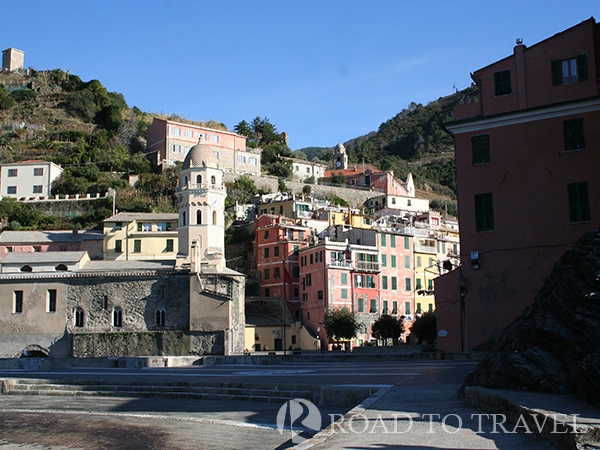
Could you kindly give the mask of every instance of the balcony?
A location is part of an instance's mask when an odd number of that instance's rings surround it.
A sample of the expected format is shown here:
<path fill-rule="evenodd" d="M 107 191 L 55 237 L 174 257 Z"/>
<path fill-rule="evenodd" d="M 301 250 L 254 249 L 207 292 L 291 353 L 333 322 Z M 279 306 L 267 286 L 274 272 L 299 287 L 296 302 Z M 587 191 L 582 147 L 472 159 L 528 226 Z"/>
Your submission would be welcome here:
<path fill-rule="evenodd" d="M 370 262 L 361 261 L 357 262 L 357 270 L 364 271 L 380 272 L 380 263 L 376 262 Z"/>
<path fill-rule="evenodd" d="M 420 244 L 414 244 L 414 250 L 415 252 L 424 253 L 428 253 L 437 254 L 437 250 L 435 246 L 431 246 Z"/>
<path fill-rule="evenodd" d="M 352 261 L 346 260 L 331 260 L 329 263 L 329 267 L 338 267 L 352 269 L 354 268 Z"/>

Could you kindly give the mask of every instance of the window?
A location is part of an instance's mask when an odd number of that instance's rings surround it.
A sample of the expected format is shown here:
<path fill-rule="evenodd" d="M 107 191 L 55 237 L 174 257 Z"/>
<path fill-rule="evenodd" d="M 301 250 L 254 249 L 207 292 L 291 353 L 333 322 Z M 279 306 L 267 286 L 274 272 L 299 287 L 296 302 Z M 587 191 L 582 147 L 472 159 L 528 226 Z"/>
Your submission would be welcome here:
<path fill-rule="evenodd" d="M 43 186 L 41 185 L 34 185 L 33 188 L 33 192 L 34 194 L 38 194 L 43 192 Z"/>
<path fill-rule="evenodd" d="M 347 277 L 347 273 L 341 273 L 341 284 L 343 285 L 347 285 L 348 283 Z"/>
<path fill-rule="evenodd" d="M 410 237 L 406 236 L 404 238 L 404 249 L 408 250 L 410 245 L 409 238 Z"/>
<path fill-rule="evenodd" d="M 357 308 L 358 312 L 364 312 L 364 299 L 362 298 L 358 298 L 358 303 Z"/>
<path fill-rule="evenodd" d="M 141 240 L 134 240 L 134 248 L 133 252 L 136 253 L 140 253 L 141 251 Z"/>
<path fill-rule="evenodd" d="M 13 247 L 9 246 L 10 247 L 6 247 L 7 252 L 9 253 L 13 252 Z"/>
<path fill-rule="evenodd" d="M 398 303 L 397 301 L 393 301 L 392 304 L 392 314 L 398 314 Z"/>
<path fill-rule="evenodd" d="M 314 262 L 313 254 L 310 254 L 310 264 L 312 265 Z"/>
<path fill-rule="evenodd" d="M 265 230 L 264 233 L 264 239 L 267 240 L 269 239 L 269 230 Z"/>
<path fill-rule="evenodd" d="M 17 177 L 18 175 L 18 169 L 8 169 L 8 177 Z"/>
<path fill-rule="evenodd" d="M 216 184 L 216 178 L 213 174 L 213 176 L 211 176 L 211 184 L 214 185 Z"/>
<path fill-rule="evenodd" d="M 270 278 L 270 269 L 265 269 L 264 272 L 264 280 L 269 280 Z"/>
<path fill-rule="evenodd" d="M 59 251 L 67 251 L 67 247 L 65 246 L 60 246 Z"/>
<path fill-rule="evenodd" d="M 41 246 L 33 246 L 34 253 L 35 252 L 41 252 Z"/>
<path fill-rule="evenodd" d="M 304 293 L 302 297 L 303 302 L 307 302 L 308 300 L 308 294 Z"/>
<path fill-rule="evenodd" d="M 317 294 L 317 298 L 320 300 L 324 299 L 323 298 L 323 290 L 318 290 Z"/>
<path fill-rule="evenodd" d="M 158 327 L 165 327 L 166 323 L 166 311 L 164 308 L 160 308 L 156 310 L 156 316 L 155 325 Z"/>
<path fill-rule="evenodd" d="M 388 314 L 388 302 L 389 301 L 385 300 L 383 302 L 383 314 Z"/>
<path fill-rule="evenodd" d="M 121 230 L 123 226 L 123 222 L 116 222 L 115 225 L 115 230 Z"/>
<path fill-rule="evenodd" d="M 494 230 L 493 193 L 486 193 L 484 194 L 479 194 L 475 195 L 475 206 L 476 232 L 490 231 Z"/>
<path fill-rule="evenodd" d="M 583 121 L 580 117 L 579 119 L 575 119 L 569 120 L 563 122 L 564 144 L 564 149 L 568 151 L 568 150 L 572 150 L 585 148 L 584 132 L 583 127 Z"/>
<path fill-rule="evenodd" d="M 265 297 L 270 297 L 270 288 L 265 288 Z"/>
<path fill-rule="evenodd" d="M 381 236 L 381 247 L 385 247 L 387 245 L 386 240 L 387 240 L 386 238 L 386 234 L 382 233 Z"/>
<path fill-rule="evenodd" d="M 17 194 L 17 187 L 15 186 L 7 186 L 7 194 Z"/>
<path fill-rule="evenodd" d="M 181 135 L 181 131 L 180 129 L 175 127 L 171 127 L 171 135 L 179 136 Z"/>
<path fill-rule="evenodd" d="M 34 168 L 34 172 L 33 175 L 36 176 L 43 176 L 44 172 L 44 169 L 42 168 Z"/>
<path fill-rule="evenodd" d="M 196 209 L 196 224 L 200 225 L 201 223 L 202 225 L 202 212 L 199 208 L 197 211 Z"/>
<path fill-rule="evenodd" d="M 587 60 L 587 54 L 583 54 L 572 58 L 561 60 L 555 60 L 551 62 L 552 84 L 554 86 L 580 81 L 584 81 L 588 79 Z"/>
<path fill-rule="evenodd" d="M 390 243 L 392 248 L 395 248 L 396 246 L 396 237 L 395 235 L 391 235 L 390 238 L 391 243 Z"/>
<path fill-rule="evenodd" d="M 56 312 L 57 290 L 55 289 L 49 289 L 47 292 L 47 312 L 52 313 Z"/>
<path fill-rule="evenodd" d="M 422 267 L 422 260 L 421 256 L 417 256 L 417 261 L 416 266 L 418 267 Z"/>
<path fill-rule="evenodd" d="M 419 278 L 416 278 L 416 285 L 415 289 L 418 290 L 422 289 L 422 285 L 421 281 L 423 281 Z"/>
<path fill-rule="evenodd" d="M 388 288 L 388 277 L 386 276 L 382 276 L 382 289 L 387 290 Z"/>
<path fill-rule="evenodd" d="M 246 163 L 246 159 L 244 155 L 238 155 L 237 158 L 237 162 L 240 163 L 244 164 Z"/>
<path fill-rule="evenodd" d="M 165 251 L 168 252 L 173 252 L 174 250 L 174 240 L 172 239 L 168 239 L 166 240 L 166 244 Z"/>
<path fill-rule="evenodd" d="M 405 278 L 405 290 L 407 291 L 411 291 L 411 278 Z"/>
<path fill-rule="evenodd" d="M 156 225 L 156 231 L 171 231 L 171 223 L 169 222 L 157 222 Z"/>
<path fill-rule="evenodd" d="M 472 162 L 474 165 L 483 163 L 490 162 L 490 145 L 489 134 L 484 134 L 482 135 L 471 136 L 472 156 Z"/>
<path fill-rule="evenodd" d="M 122 251 L 122 240 L 116 240 L 115 243 L 115 247 L 114 251 L 117 253 L 121 253 Z"/>
<path fill-rule="evenodd" d="M 219 141 L 219 136 L 217 135 L 211 135 L 211 142 L 218 143 Z"/>
<path fill-rule="evenodd" d="M 410 258 L 409 256 L 405 256 L 404 259 L 404 265 L 406 269 L 410 269 Z"/>
<path fill-rule="evenodd" d="M 293 277 L 295 278 L 299 278 L 299 267 L 295 266 L 293 268 Z"/>
<path fill-rule="evenodd" d="M 373 313 L 377 312 L 377 300 L 375 299 L 371 299 L 370 302 L 370 312 Z"/>
<path fill-rule="evenodd" d="M 68 266 L 64 264 L 58 264 L 55 268 L 56 271 L 68 271 Z"/>
<path fill-rule="evenodd" d="M 275 267 L 274 270 L 274 277 L 275 279 L 279 279 L 280 277 L 280 269 L 279 267 Z"/>
<path fill-rule="evenodd" d="M 141 225 L 141 231 L 146 232 L 151 232 L 152 230 L 152 223 L 144 223 L 142 224 Z M 140 231 L 140 229 L 139 228 L 140 224 L 138 224 L 138 231 Z"/>
<path fill-rule="evenodd" d="M 257 164 L 257 158 L 253 157 L 249 157 L 248 159 L 248 163 L 251 165 L 252 165 L 256 166 Z"/>
<path fill-rule="evenodd" d="M 383 254 L 381 255 L 382 259 L 382 267 L 387 267 L 387 255 L 385 254 Z"/>
<path fill-rule="evenodd" d="M 181 153 L 181 147 L 182 146 L 173 144 L 172 146 L 171 144 L 171 152 L 176 153 Z"/>
<path fill-rule="evenodd" d="M 279 257 L 279 254 L 280 250 L 279 246 L 275 246 L 274 249 L 274 257 Z"/>
<path fill-rule="evenodd" d="M 184 130 L 184 137 L 189 138 L 193 138 L 193 131 L 189 130 Z"/>
<path fill-rule="evenodd" d="M 348 294 L 347 289 L 343 288 L 341 290 L 341 299 L 348 299 Z"/>
<path fill-rule="evenodd" d="M 391 276 L 391 289 L 393 290 L 397 290 L 397 278 L 393 276 L 392 278 Z"/>
<path fill-rule="evenodd" d="M 433 305 L 431 302 L 428 306 L 428 312 L 433 312 Z"/>
<path fill-rule="evenodd" d="M 114 327 L 121 327 L 122 325 L 122 309 L 118 307 L 113 310 L 113 319 L 112 323 Z"/>
<path fill-rule="evenodd" d="M 23 265 L 25 266 L 22 266 L 20 270 L 23 272 L 32 272 L 33 270 L 33 268 L 32 267 L 28 265 Z"/>
<path fill-rule="evenodd" d="M 397 264 L 396 259 L 396 255 L 391 255 L 391 266 L 392 268 L 396 268 Z"/>
<path fill-rule="evenodd" d="M 411 313 L 411 306 L 410 302 L 405 302 L 405 313 L 406 315 L 410 315 Z"/>
<path fill-rule="evenodd" d="M 186 211 L 183 211 L 181 217 L 181 222 L 182 226 L 185 226 L 187 222 L 186 221 Z"/>
<path fill-rule="evenodd" d="M 269 258 L 270 256 L 270 250 L 268 247 L 264 249 L 264 258 Z"/>
<path fill-rule="evenodd" d="M 74 314 L 74 317 L 75 327 L 83 327 L 84 325 L 84 316 L 85 316 L 84 312 L 81 308 L 77 308 Z"/>
<path fill-rule="evenodd" d="M 416 306 L 416 308 L 415 313 L 418 314 L 422 314 L 421 303 L 417 303 Z"/>
<path fill-rule="evenodd" d="M 590 211 L 589 193 L 588 186 L 588 182 L 579 182 L 577 183 L 572 183 L 568 184 L 569 221 L 571 223 L 587 222 L 591 220 Z"/>
<path fill-rule="evenodd" d="M 426 280 L 428 281 L 428 289 L 429 291 L 433 291 L 434 290 L 433 279 Z"/>
<path fill-rule="evenodd" d="M 298 255 L 299 251 L 299 247 L 298 245 L 294 245 L 293 249 L 293 253 L 294 255 Z"/>
<path fill-rule="evenodd" d="M 510 94 L 512 93 L 511 82 L 511 74 L 510 70 L 502 70 L 504 71 L 495 72 L 494 74 L 495 92 L 495 96 L 500 96 Z"/>
<path fill-rule="evenodd" d="M 13 305 L 13 313 L 19 314 L 23 312 L 23 291 L 21 290 L 15 290 L 13 296 L 14 300 Z"/>

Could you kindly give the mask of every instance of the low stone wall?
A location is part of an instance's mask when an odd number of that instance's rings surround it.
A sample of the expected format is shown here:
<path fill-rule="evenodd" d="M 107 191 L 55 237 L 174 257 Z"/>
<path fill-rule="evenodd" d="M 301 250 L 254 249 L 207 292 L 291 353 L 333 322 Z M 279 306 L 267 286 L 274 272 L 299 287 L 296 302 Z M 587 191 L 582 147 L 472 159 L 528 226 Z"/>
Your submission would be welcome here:
<path fill-rule="evenodd" d="M 367 199 L 374 197 L 381 196 L 382 192 L 345 187 L 339 187 L 314 184 L 306 184 L 298 182 L 294 182 L 285 180 L 285 184 L 294 194 L 302 194 L 302 189 L 306 186 L 311 186 L 311 196 L 325 198 L 332 194 L 337 196 L 347 201 L 351 206 L 359 208 L 363 206 Z M 272 176 L 264 175 L 260 177 L 245 174 L 249 177 L 253 179 L 258 188 L 270 192 L 278 192 L 278 178 Z M 241 175 L 230 173 L 224 173 L 224 182 L 232 182 Z"/>
<path fill-rule="evenodd" d="M 159 356 L 163 355 L 178 356 L 188 356 L 190 351 L 190 338 L 186 333 L 174 331 L 161 331 L 157 332 L 120 332 L 98 333 L 80 333 L 72 335 L 72 357 L 80 358 L 135 356 Z"/>

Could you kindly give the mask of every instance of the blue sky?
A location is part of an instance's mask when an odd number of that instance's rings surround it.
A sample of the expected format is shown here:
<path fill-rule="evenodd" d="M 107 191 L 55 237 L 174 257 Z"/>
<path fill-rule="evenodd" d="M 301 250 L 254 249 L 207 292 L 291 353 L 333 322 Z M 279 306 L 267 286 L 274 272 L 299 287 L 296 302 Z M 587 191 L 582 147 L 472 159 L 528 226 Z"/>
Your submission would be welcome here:
<path fill-rule="evenodd" d="M 427 103 L 471 84 L 469 73 L 511 54 L 517 37 L 529 46 L 594 16 L 600 21 L 600 2 L 596 0 L 563 1 L 547 0 L 460 1 L 366 0 L 49 0 L 4 2 L 0 42 L 2 49 L 13 47 L 25 51 L 25 67 L 69 70 L 84 80 L 99 79 L 108 90 L 123 93 L 128 104 L 149 112 L 178 114 L 191 120 L 219 120 L 231 129 L 242 120 L 251 121 L 255 116 L 266 117 L 281 131 L 288 131 L 291 149 L 313 146 L 329 147 L 373 131 L 412 102 Z"/>

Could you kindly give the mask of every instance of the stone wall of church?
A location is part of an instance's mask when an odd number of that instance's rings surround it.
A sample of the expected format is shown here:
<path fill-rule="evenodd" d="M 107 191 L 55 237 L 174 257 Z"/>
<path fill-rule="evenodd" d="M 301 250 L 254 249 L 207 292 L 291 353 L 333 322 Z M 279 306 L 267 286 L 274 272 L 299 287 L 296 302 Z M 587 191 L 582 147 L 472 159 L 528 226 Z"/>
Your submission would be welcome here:
<path fill-rule="evenodd" d="M 166 275 L 156 274 L 142 274 L 135 276 L 121 276 L 114 274 L 103 277 L 75 277 L 70 279 L 67 288 L 67 329 L 70 334 L 85 333 L 163 330 L 182 330 L 187 331 L 189 322 L 188 298 L 189 284 L 189 273 L 171 273 Z M 77 309 L 83 310 L 84 319 L 83 328 L 75 325 L 75 313 Z M 156 311 L 160 309 L 165 309 L 165 326 L 157 325 Z M 121 309 L 121 325 L 115 324 L 113 315 L 116 309 Z"/>

